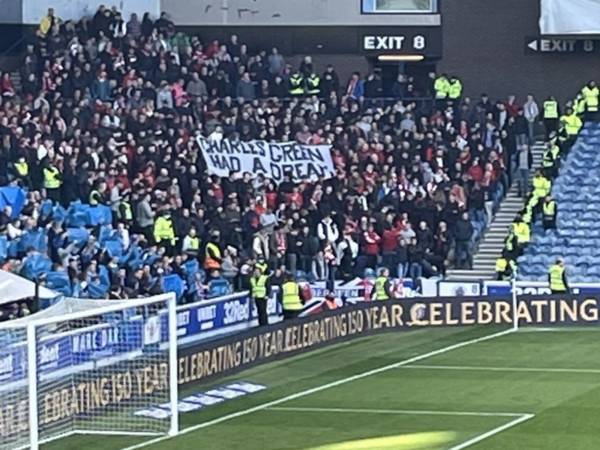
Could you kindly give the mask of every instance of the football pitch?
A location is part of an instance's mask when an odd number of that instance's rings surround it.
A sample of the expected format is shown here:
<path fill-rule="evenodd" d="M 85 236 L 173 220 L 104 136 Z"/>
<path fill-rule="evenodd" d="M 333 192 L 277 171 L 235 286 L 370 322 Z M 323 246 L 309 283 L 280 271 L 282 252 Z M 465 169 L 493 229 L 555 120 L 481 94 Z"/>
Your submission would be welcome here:
<path fill-rule="evenodd" d="M 180 415 L 181 435 L 167 439 L 103 436 L 82 436 L 56 441 L 41 448 L 55 450 L 96 449 L 109 450 L 142 448 L 152 450 L 240 449 L 251 450 L 299 449 L 322 450 L 394 449 L 403 450 L 472 450 L 543 449 L 594 450 L 600 449 L 600 330 L 579 328 L 525 329 L 515 332 L 487 327 L 466 328 L 425 329 L 366 337 L 251 369 L 229 378 L 193 388 L 190 393 L 241 380 L 267 386 L 260 392 Z"/>

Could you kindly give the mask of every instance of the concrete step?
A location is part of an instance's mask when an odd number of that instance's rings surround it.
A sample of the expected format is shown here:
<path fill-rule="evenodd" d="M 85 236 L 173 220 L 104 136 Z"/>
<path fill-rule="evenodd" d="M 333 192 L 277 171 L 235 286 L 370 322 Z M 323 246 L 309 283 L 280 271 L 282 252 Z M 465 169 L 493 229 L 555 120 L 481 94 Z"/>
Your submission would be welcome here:
<path fill-rule="evenodd" d="M 497 258 L 498 254 L 497 256 L 496 250 L 497 252 L 497 247 L 493 247 L 489 246 L 484 248 L 480 247 L 476 257 L 481 256 L 487 256 Z"/>
<path fill-rule="evenodd" d="M 525 199 L 519 196 L 518 186 L 513 183 L 488 227 L 484 232 L 476 252 L 473 256 L 473 270 L 447 270 L 447 280 L 466 281 L 478 281 L 495 279 L 495 264 L 503 249 L 513 221 L 523 208 Z M 545 146 L 543 142 L 538 142 L 532 147 L 533 165 L 530 175 L 531 180 L 536 169 L 541 166 Z"/>

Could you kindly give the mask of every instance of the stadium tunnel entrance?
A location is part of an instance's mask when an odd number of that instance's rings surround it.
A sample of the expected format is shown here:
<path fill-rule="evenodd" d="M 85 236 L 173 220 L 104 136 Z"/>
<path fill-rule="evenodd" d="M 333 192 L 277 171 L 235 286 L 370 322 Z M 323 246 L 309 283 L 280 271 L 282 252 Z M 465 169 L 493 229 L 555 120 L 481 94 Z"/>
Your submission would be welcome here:
<path fill-rule="evenodd" d="M 419 62 L 393 61 L 380 61 L 378 58 L 368 57 L 369 66 L 381 77 L 384 97 L 390 97 L 394 96 L 394 84 L 398 81 L 399 75 L 404 75 L 405 79 L 411 79 L 415 81 L 407 84 L 412 84 L 417 97 L 427 96 L 428 92 L 431 88 L 429 80 L 429 74 L 436 71 L 437 62 L 426 60 Z"/>

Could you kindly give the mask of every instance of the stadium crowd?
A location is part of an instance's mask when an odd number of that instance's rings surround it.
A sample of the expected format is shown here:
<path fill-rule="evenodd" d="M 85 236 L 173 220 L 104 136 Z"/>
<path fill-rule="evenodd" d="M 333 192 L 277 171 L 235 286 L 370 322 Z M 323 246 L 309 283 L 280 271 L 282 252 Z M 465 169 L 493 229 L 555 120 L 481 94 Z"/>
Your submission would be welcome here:
<path fill-rule="evenodd" d="M 247 286 L 254 266 L 273 272 L 272 282 L 281 281 L 284 271 L 303 272 L 308 279 L 350 279 L 370 268 L 385 267 L 400 277 L 443 276 L 448 266 L 469 267 L 474 236 L 473 223 L 491 219 L 493 198 L 506 190 L 512 180 L 510 166 L 520 139 L 533 139 L 531 123 L 538 119 L 537 104 L 530 97 L 522 108 L 514 97 L 493 103 L 485 94 L 477 101 L 464 96 L 458 78 L 432 74 L 422 83 L 401 74 L 386 100 L 378 73 L 354 74 L 345 84 L 331 65 L 319 73 L 309 55 L 296 68 L 276 49 L 250 49 L 235 35 L 226 42 L 200 40 L 177 31 L 164 13 L 155 21 L 147 14 L 126 19 L 115 9 L 100 8 L 92 18 L 62 22 L 51 9 L 41 23 L 34 42 L 28 45 L 20 68 L 21 87 L 17 91 L 8 71 L 0 77 L 0 184 L 27 188 L 27 201 L 18 215 L 7 206 L 0 215 L 0 231 L 7 236 L 10 252 L 3 255 L 5 269 L 23 273 L 29 258 L 48 262 L 28 275 L 61 274 L 68 280 L 63 288 L 72 296 L 125 298 L 158 293 L 168 288 L 165 278 L 175 275 L 188 283 L 180 296 L 189 301 Z M 277 185 L 259 174 L 237 173 L 221 178 L 208 173 L 195 137 L 201 135 L 213 139 L 292 141 L 308 144 L 330 144 L 337 175 L 330 179 L 297 183 L 287 179 Z M 78 240 L 65 218 L 73 201 L 78 207 L 109 208 L 111 224 L 88 223 L 85 238 Z M 9 246 L 36 229 L 45 231 L 39 246 Z M 105 244 L 107 234 L 120 241 L 120 249 Z"/>

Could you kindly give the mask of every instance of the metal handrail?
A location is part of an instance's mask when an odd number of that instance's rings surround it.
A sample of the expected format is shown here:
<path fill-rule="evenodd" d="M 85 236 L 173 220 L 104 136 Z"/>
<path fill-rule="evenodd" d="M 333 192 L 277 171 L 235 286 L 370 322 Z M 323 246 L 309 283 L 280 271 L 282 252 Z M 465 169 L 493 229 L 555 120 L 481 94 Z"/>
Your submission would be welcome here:
<path fill-rule="evenodd" d="M 6 57 L 15 49 L 25 41 L 25 36 L 23 35 L 16 41 L 7 49 L 0 53 L 0 58 Z"/>

